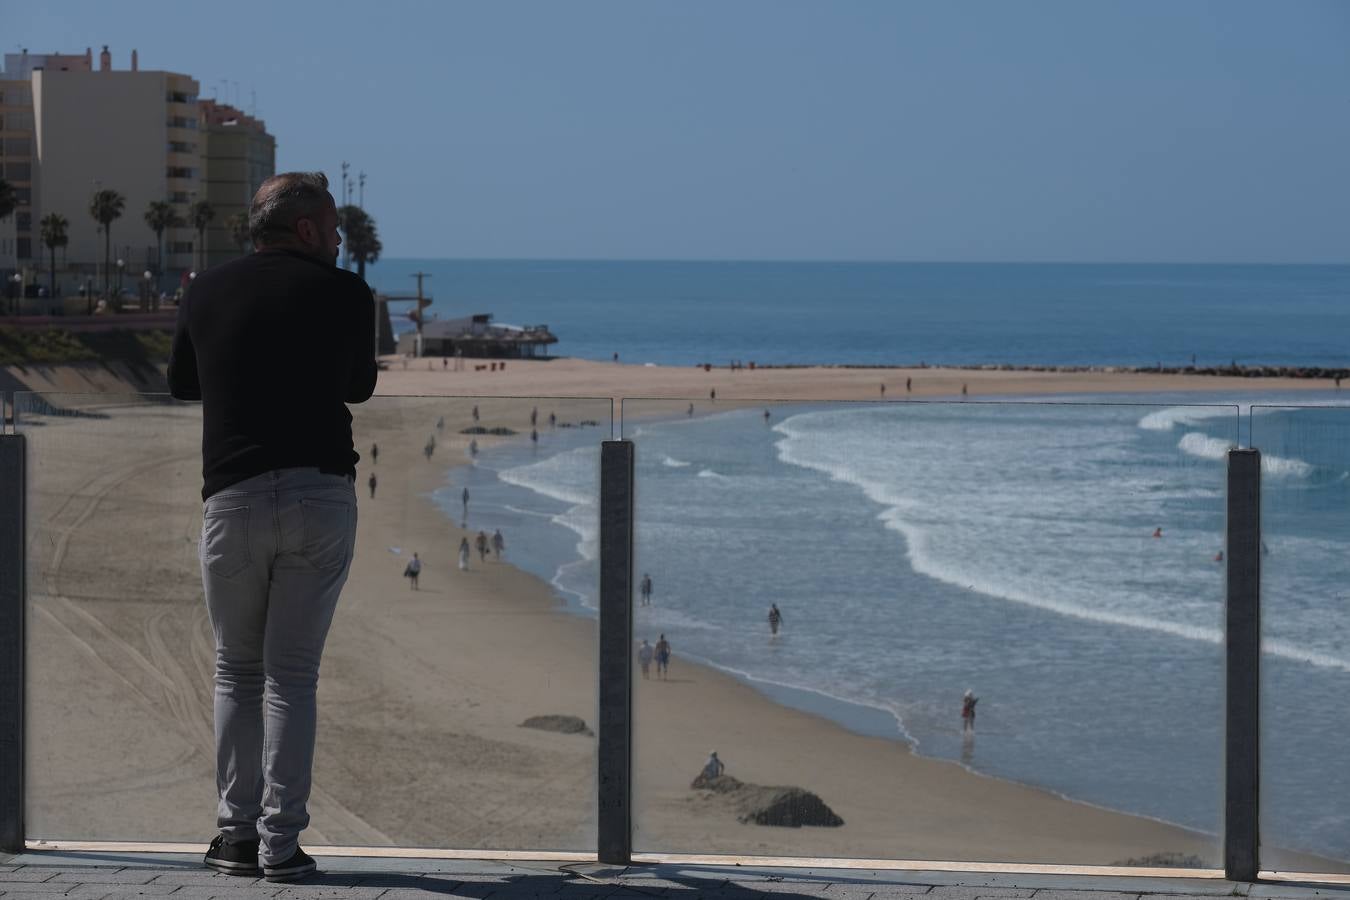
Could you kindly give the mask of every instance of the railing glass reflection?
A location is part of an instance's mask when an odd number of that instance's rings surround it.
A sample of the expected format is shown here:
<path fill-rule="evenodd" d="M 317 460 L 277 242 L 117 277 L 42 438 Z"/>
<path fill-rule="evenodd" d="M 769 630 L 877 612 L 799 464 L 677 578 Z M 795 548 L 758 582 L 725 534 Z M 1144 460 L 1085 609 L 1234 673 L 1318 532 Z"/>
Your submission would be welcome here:
<path fill-rule="evenodd" d="M 307 844 L 588 851 L 594 848 L 595 740 L 595 502 L 599 442 L 610 437 L 610 400 L 379 397 L 352 409 L 358 465 L 358 552 L 328 641 L 319 686 L 319 741 Z M 29 440 L 28 839 L 203 841 L 215 832 L 211 683 L 215 649 L 201 594 L 197 547 L 200 523 L 200 408 L 156 396 L 18 394 L 15 427 Z M 415 587 L 405 573 L 415 552 L 422 567 Z"/>
<path fill-rule="evenodd" d="M 625 400 L 622 433 L 637 444 L 635 639 L 654 649 L 635 690 L 635 851 L 1217 867 L 1223 763 L 1222 642 L 1225 453 L 1237 443 L 1237 408 L 1025 403 L 765 404 Z M 671 649 L 667 668 L 655 648 L 663 637 Z"/>
<path fill-rule="evenodd" d="M 1341 718 L 1350 690 L 1350 496 L 1350 407 L 1277 407 L 1253 405 L 1250 420 L 1252 446 L 1262 452 L 1262 638 L 1261 831 L 1263 868 L 1299 871 L 1350 871 L 1350 774 L 1345 770 L 1346 744 Z"/>

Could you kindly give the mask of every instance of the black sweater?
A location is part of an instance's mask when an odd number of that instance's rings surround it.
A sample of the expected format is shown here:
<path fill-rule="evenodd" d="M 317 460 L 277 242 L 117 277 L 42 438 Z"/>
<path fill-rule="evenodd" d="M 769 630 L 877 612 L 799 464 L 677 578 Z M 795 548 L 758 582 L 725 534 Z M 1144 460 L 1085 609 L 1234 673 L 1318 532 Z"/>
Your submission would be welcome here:
<path fill-rule="evenodd" d="M 377 373 L 374 351 L 374 303 L 370 289 L 360 277 L 293 250 L 267 249 L 205 271 L 196 278 L 181 305 L 168 370 L 169 389 L 176 399 L 203 401 L 203 499 L 237 482 L 273 469 L 314 466 L 325 472 L 354 475 L 358 455 L 353 448 L 350 413 L 344 404 L 364 402 L 374 391 Z"/>

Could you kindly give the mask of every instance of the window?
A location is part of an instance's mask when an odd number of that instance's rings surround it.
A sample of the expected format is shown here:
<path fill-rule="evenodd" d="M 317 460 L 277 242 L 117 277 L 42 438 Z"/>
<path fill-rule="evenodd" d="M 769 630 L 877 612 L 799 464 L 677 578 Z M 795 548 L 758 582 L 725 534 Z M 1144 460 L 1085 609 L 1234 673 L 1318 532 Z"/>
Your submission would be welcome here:
<path fill-rule="evenodd" d="M 31 164 L 28 162 L 21 162 L 7 161 L 4 165 L 3 170 L 5 179 L 12 182 L 17 181 L 31 181 Z"/>
<path fill-rule="evenodd" d="M 6 156 L 17 157 L 27 157 L 31 155 L 31 142 L 29 138 L 24 137 L 20 138 L 8 138 L 4 139 L 4 151 Z"/>
<path fill-rule="evenodd" d="M 31 189 L 27 187 L 15 187 L 14 191 L 16 199 L 17 206 L 27 206 L 31 205 Z"/>
<path fill-rule="evenodd" d="M 195 176 L 195 170 L 189 167 L 179 167 L 171 166 L 167 168 L 167 178 L 183 178 L 190 179 Z"/>
<path fill-rule="evenodd" d="M 10 111 L 3 118 L 5 125 L 0 125 L 0 129 L 6 127 L 10 130 L 15 131 L 31 131 L 33 128 L 33 116 L 31 112 L 25 111 Z"/>
<path fill-rule="evenodd" d="M 177 254 L 182 253 L 189 253 L 193 252 L 193 242 L 189 241 L 175 241 L 170 243 L 169 252 Z"/>
<path fill-rule="evenodd" d="M 26 232 L 31 231 L 32 223 L 32 219 L 31 212 L 18 212 L 15 214 L 16 226 L 16 230 L 20 232 Z"/>
<path fill-rule="evenodd" d="M 168 127 L 189 129 L 190 130 L 196 130 L 198 124 L 195 118 L 179 116 L 173 116 L 168 119 L 167 123 Z"/>
<path fill-rule="evenodd" d="M 189 193 L 185 191 L 173 191 L 170 196 L 170 202 L 186 204 L 190 201 Z"/>
<path fill-rule="evenodd" d="M 32 245 L 31 238 L 18 238 L 16 241 L 17 250 L 16 255 L 18 259 L 31 259 L 32 255 Z"/>
<path fill-rule="evenodd" d="M 168 102 L 191 104 L 197 102 L 197 96 L 195 95 L 180 91 L 169 91 L 167 97 Z"/>
<path fill-rule="evenodd" d="M 179 141 L 168 141 L 168 151 L 176 153 L 195 153 L 198 146 L 194 143 Z"/>

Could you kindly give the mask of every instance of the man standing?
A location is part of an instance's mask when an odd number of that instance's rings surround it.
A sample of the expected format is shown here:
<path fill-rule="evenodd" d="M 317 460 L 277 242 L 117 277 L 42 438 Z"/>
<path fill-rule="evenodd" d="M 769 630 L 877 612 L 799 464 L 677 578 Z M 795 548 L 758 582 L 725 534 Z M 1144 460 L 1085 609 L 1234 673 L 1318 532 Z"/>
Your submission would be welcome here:
<path fill-rule="evenodd" d="M 214 698 L 219 832 L 203 859 L 207 867 L 232 874 L 255 876 L 261 871 L 268 881 L 295 880 L 315 871 L 315 862 L 299 847 L 299 835 L 308 824 L 316 723 L 315 697 L 321 652 L 353 555 L 356 529 L 355 464 L 350 414 L 345 405 L 370 398 L 376 383 L 373 298 L 364 280 L 335 266 L 340 239 L 336 206 L 323 173 L 285 173 L 266 179 L 251 202 L 248 227 L 256 252 L 199 274 L 181 305 L 167 374 L 173 397 L 203 402 L 204 522 L 199 550 L 205 597 L 216 641 Z"/>

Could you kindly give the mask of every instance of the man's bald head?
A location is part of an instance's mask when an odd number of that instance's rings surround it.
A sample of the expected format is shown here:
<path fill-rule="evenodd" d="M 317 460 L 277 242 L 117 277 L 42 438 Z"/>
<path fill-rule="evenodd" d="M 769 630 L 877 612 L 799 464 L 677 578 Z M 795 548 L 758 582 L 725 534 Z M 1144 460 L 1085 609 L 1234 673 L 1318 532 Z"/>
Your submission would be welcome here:
<path fill-rule="evenodd" d="M 331 262 L 335 261 L 338 242 L 335 202 L 328 190 L 328 179 L 322 172 L 289 172 L 275 175 L 264 181 L 253 198 L 249 213 L 250 238 L 256 248 L 280 247 L 296 247 Z"/>

